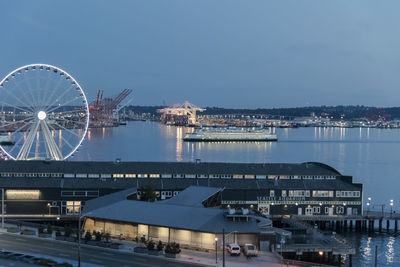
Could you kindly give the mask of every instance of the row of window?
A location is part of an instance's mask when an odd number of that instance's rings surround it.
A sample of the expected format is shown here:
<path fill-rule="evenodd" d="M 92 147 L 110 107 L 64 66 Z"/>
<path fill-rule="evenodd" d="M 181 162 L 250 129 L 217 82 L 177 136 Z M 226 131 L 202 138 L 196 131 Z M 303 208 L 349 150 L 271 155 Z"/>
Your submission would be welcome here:
<path fill-rule="evenodd" d="M 61 191 L 61 196 L 64 197 L 98 197 L 99 195 L 99 191 L 92 191 L 76 190 L 72 191 L 73 190 L 69 191 Z"/>
<path fill-rule="evenodd" d="M 282 190 L 281 192 L 281 196 L 284 197 L 310 197 L 310 191 L 308 190 Z M 330 190 L 313 190 L 312 193 L 312 197 L 330 197 L 330 198 L 334 197 L 334 191 Z M 360 197 L 360 191 L 336 191 L 336 197 Z M 275 191 L 270 189 L 269 193 L 269 197 L 275 197 Z"/>
<path fill-rule="evenodd" d="M 336 191 L 336 197 L 360 197 L 360 191 Z"/>
<path fill-rule="evenodd" d="M 121 173 L 109 174 L 101 174 L 67 173 L 63 174 L 59 173 L 0 173 L 0 176 L 5 177 L 53 177 L 76 178 L 205 178 L 244 179 L 336 179 L 336 176 L 306 175 L 265 175 L 243 174 L 131 174 L 129 173 L 125 174 Z"/>

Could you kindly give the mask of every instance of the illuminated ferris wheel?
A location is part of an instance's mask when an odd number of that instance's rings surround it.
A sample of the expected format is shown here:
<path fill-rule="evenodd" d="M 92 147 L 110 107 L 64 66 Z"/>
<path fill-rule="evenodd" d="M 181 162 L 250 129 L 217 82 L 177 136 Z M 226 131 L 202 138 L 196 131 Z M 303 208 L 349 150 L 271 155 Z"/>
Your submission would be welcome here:
<path fill-rule="evenodd" d="M 21 67 L 8 74 L 0 83 L 0 134 L 8 137 L 8 142 L 0 146 L 1 150 L 10 158 L 16 160 L 33 160 L 38 159 L 65 160 L 75 152 L 81 144 L 86 134 L 89 123 L 89 111 L 86 97 L 81 87 L 75 79 L 62 69 L 47 64 L 33 64 Z"/>

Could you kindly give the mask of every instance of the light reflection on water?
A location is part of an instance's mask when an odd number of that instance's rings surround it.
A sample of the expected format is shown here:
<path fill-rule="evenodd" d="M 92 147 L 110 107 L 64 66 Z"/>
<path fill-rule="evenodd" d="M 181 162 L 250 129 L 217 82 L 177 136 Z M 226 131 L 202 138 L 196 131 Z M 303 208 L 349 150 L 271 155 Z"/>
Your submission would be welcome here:
<path fill-rule="evenodd" d="M 129 122 L 128 125 L 115 128 L 106 128 L 90 129 L 90 140 L 85 141 L 82 147 L 73 160 L 89 160 L 112 161 L 119 157 L 124 161 L 192 161 L 199 160 L 213 162 L 282 162 L 297 163 L 311 161 L 318 161 L 328 164 L 344 174 L 353 176 L 355 182 L 364 184 L 364 199 L 372 197 L 372 204 L 385 204 L 389 208 L 389 200 L 394 199 L 394 210 L 398 210 L 400 195 L 398 191 L 400 183 L 398 170 L 400 149 L 400 129 L 338 128 L 311 128 L 283 129 L 272 129 L 278 136 L 279 142 L 241 143 L 197 143 L 183 142 L 181 138 L 193 128 L 168 126 L 151 122 Z M 396 235 L 371 236 L 355 234 L 350 236 L 352 242 L 357 248 L 358 253 L 353 259 L 354 266 L 371 266 L 374 262 L 375 248 L 377 244 L 380 251 L 379 266 L 400 266 L 400 246 Z"/>

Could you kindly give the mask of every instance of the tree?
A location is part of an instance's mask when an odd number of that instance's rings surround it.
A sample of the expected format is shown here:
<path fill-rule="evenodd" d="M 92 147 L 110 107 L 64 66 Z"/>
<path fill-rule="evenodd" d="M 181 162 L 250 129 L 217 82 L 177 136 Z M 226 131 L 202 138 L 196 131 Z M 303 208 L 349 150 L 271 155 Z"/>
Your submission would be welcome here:
<path fill-rule="evenodd" d="M 84 237 L 85 241 L 89 241 L 92 240 L 92 233 L 91 235 L 90 231 L 88 231 L 86 232 Z"/>
<path fill-rule="evenodd" d="M 53 231 L 52 226 L 51 224 L 47 224 L 47 234 L 52 234 Z"/>
<path fill-rule="evenodd" d="M 140 190 L 142 192 L 141 196 L 141 200 L 144 201 L 155 202 L 157 196 L 156 196 L 154 184 L 150 181 L 150 183 L 149 181 L 145 187 L 141 187 Z"/>
<path fill-rule="evenodd" d="M 163 245 L 161 240 L 160 239 L 157 246 L 157 250 L 160 251 L 164 250 L 163 249 Z"/>

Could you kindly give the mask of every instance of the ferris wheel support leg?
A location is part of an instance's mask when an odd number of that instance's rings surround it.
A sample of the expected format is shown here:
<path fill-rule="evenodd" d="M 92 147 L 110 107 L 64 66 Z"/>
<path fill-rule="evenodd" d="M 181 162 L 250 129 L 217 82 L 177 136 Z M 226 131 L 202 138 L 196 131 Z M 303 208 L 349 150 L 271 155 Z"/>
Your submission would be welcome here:
<path fill-rule="evenodd" d="M 33 126 L 29 129 L 29 133 L 26 141 L 23 145 L 20 151 L 17 156 L 17 160 L 26 160 L 28 159 L 28 155 L 34 141 L 35 136 L 38 131 L 38 128 L 40 123 L 38 120 L 36 123 L 32 125 Z"/>
<path fill-rule="evenodd" d="M 45 150 L 50 152 L 49 153 L 50 159 L 57 160 L 62 160 L 63 158 L 62 154 L 55 142 L 52 136 L 48 126 L 46 122 L 42 121 L 41 122 L 41 128 L 44 136 L 45 142 L 46 140 L 45 145 L 49 148 Z"/>

